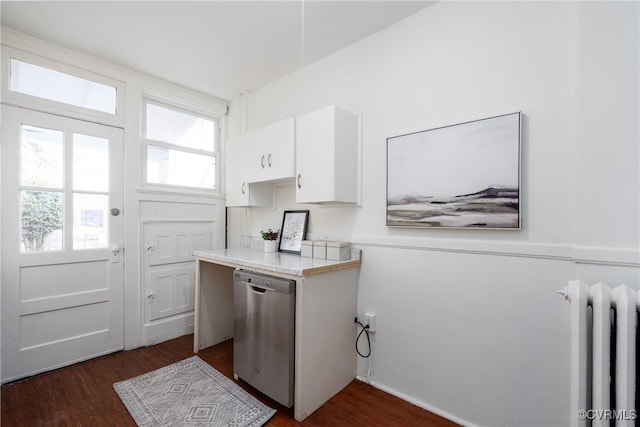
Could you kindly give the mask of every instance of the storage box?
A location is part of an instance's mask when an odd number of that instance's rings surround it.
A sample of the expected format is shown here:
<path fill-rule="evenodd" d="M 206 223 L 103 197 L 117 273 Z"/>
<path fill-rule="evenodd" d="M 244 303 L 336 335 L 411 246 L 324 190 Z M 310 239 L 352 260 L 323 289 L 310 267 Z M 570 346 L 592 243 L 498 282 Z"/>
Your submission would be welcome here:
<path fill-rule="evenodd" d="M 301 243 L 301 256 L 304 257 L 309 257 L 309 258 L 313 257 L 313 241 L 309 240 L 303 240 Z"/>
<path fill-rule="evenodd" d="M 326 241 L 314 241 L 313 244 L 313 258 L 324 259 L 326 259 Z"/>
<path fill-rule="evenodd" d="M 345 260 L 349 260 L 351 257 L 351 247 L 350 243 L 346 242 L 326 242 L 326 258 L 330 260 L 338 260 L 340 261 Z"/>

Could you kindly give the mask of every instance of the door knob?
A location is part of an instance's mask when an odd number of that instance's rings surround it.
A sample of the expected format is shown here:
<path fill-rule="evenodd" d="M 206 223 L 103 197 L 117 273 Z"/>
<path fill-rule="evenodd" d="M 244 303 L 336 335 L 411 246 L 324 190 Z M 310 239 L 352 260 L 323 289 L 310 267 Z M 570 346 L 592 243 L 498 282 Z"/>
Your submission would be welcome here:
<path fill-rule="evenodd" d="M 112 208 L 111 210 L 110 208 L 110 212 L 112 216 L 118 216 L 120 213 L 121 212 L 120 209 L 116 208 Z"/>

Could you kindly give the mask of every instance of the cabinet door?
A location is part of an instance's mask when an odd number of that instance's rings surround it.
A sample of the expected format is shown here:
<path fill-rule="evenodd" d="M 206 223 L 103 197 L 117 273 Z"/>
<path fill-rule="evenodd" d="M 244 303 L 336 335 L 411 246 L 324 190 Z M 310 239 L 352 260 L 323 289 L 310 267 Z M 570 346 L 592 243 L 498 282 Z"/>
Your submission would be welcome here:
<path fill-rule="evenodd" d="M 343 110 L 331 106 L 297 117 L 296 121 L 296 203 L 357 203 L 357 178 L 358 174 L 357 153 L 358 121 L 357 117 Z"/>
<path fill-rule="evenodd" d="M 249 197 L 248 184 L 246 181 L 246 160 L 243 154 L 246 150 L 247 138 L 244 136 L 227 143 L 226 162 L 226 206 L 249 206 Z"/>
<path fill-rule="evenodd" d="M 241 156 L 246 168 L 245 178 L 247 182 L 263 182 L 266 178 L 265 168 L 266 166 L 266 160 L 262 148 L 264 137 L 261 129 L 260 129 L 246 133 L 244 137 L 244 149 Z"/>
<path fill-rule="evenodd" d="M 293 117 L 263 127 L 249 133 L 250 137 L 250 145 L 247 150 L 246 156 L 247 162 L 247 181 L 251 183 L 278 180 L 293 177 L 295 173 L 294 156 L 295 121 Z"/>
<path fill-rule="evenodd" d="M 273 205 L 273 189 L 271 184 L 262 182 L 249 183 L 247 176 L 248 157 L 247 153 L 251 150 L 254 139 L 254 133 L 248 133 L 235 140 L 229 141 L 227 145 L 226 158 L 226 206 L 231 207 L 267 207 Z"/>
<path fill-rule="evenodd" d="M 294 145 L 295 137 L 295 123 L 294 118 L 289 118 L 272 124 L 262 129 L 262 150 L 264 157 L 265 169 L 265 178 L 268 180 L 276 180 L 290 178 L 294 177 L 295 171 Z"/>
<path fill-rule="evenodd" d="M 311 203 L 323 200 L 329 200 L 333 198 L 332 190 L 335 186 L 334 180 L 335 176 L 334 169 L 335 148 L 332 141 L 334 132 L 333 121 L 333 110 L 324 109 L 296 117 L 296 203 Z"/>

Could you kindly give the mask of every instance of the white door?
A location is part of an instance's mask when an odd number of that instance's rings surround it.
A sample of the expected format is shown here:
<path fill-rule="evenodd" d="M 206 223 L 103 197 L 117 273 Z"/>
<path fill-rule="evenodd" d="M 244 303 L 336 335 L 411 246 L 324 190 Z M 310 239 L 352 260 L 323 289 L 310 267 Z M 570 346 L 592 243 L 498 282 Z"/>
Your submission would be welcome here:
<path fill-rule="evenodd" d="M 193 332 L 193 314 L 195 298 L 195 276 L 196 264 L 193 252 L 199 250 L 210 250 L 215 239 L 216 222 L 206 221 L 192 221 L 188 222 L 176 221 L 155 221 L 143 224 L 143 241 L 147 251 L 144 262 L 144 312 L 143 345 L 151 345 Z"/>
<path fill-rule="evenodd" d="M 2 106 L 2 324 L 1 370 L 3 382 L 23 377 L 123 349 L 123 215 L 121 211 L 123 196 L 122 172 L 123 152 L 123 133 L 120 129 L 14 107 Z"/>

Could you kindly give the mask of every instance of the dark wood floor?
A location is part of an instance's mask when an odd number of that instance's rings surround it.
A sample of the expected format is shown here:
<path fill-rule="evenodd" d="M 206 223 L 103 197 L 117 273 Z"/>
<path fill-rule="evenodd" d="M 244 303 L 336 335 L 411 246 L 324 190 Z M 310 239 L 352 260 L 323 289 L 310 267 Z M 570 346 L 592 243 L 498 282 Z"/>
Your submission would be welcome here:
<path fill-rule="evenodd" d="M 136 426 L 133 420 L 113 389 L 112 384 L 162 367 L 192 356 L 193 336 L 189 335 L 153 346 L 120 352 L 44 374 L 1 387 L 1 423 L 2 427 L 44 426 Z M 272 427 L 293 425 L 320 426 L 452 426 L 456 424 L 356 380 L 301 423 L 294 420 L 292 410 L 283 407 L 240 380 L 239 384 L 246 390 L 272 408 L 276 408 L 277 412 L 267 425 Z M 231 340 L 198 352 L 198 356 L 229 378 L 233 378 L 232 361 L 232 342 Z"/>

